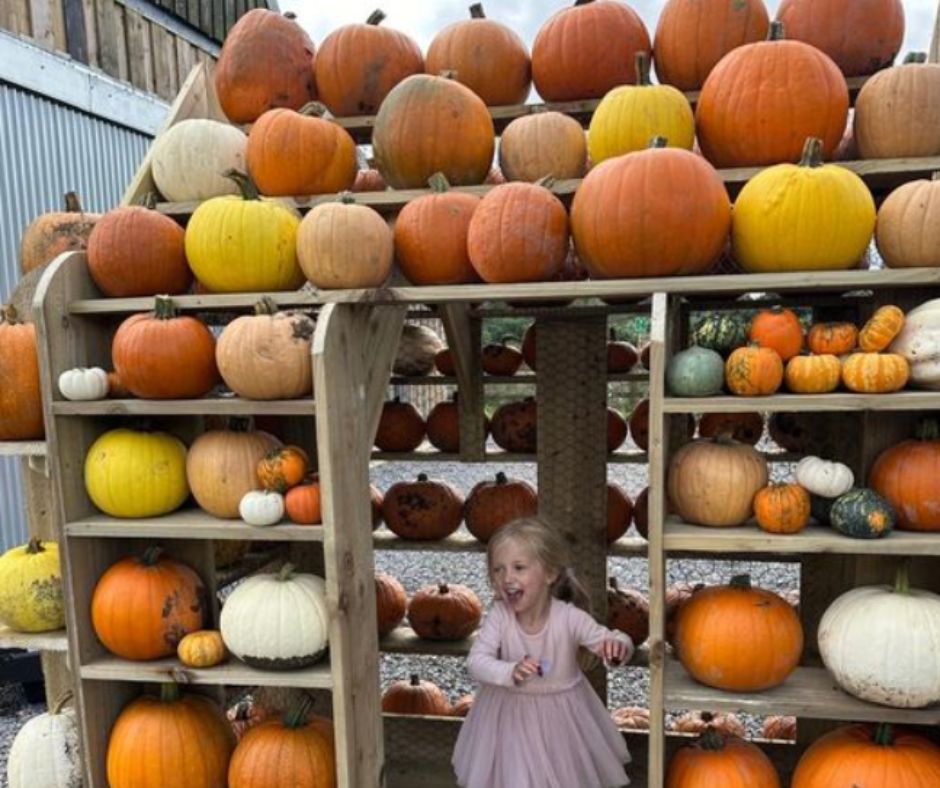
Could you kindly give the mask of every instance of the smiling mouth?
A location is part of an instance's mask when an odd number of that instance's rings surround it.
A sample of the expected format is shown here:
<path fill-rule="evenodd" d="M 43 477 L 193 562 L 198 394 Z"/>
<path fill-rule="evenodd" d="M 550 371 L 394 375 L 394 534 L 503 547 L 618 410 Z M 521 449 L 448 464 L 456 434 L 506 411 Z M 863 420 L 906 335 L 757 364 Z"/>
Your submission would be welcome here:
<path fill-rule="evenodd" d="M 521 589 L 504 589 L 504 594 L 508 602 L 514 604 L 518 602 L 522 597 L 523 593 Z"/>

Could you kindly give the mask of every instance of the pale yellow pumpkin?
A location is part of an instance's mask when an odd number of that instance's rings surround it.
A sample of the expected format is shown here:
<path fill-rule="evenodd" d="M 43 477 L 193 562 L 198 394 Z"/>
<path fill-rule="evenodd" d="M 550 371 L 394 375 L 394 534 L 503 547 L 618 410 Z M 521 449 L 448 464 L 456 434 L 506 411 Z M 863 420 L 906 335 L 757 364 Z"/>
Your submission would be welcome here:
<path fill-rule="evenodd" d="M 221 663 L 226 659 L 227 651 L 221 633 L 217 630 L 199 630 L 186 634 L 180 641 L 177 647 L 177 656 L 184 666 L 195 668 L 211 668 Z"/>
<path fill-rule="evenodd" d="M 221 174 L 230 169 L 244 170 L 247 137 L 240 129 L 227 123 L 204 118 L 191 118 L 179 122 L 158 136 L 153 145 L 151 156 L 151 172 L 155 184 L 165 199 L 175 202 L 205 200 L 217 196 L 239 194 L 237 183 Z"/>
<path fill-rule="evenodd" d="M 259 292 L 295 290 L 303 284 L 303 276 L 296 258 L 296 242 L 300 216 L 294 208 L 282 200 L 260 198 L 257 190 L 245 176 L 235 173 L 243 195 L 215 197 L 202 203 L 192 214 L 185 232 L 185 250 L 187 259 L 197 279 L 211 292 Z"/>
<path fill-rule="evenodd" d="M 555 111 L 538 111 L 516 118 L 503 130 L 499 145 L 499 161 L 500 169 L 507 180 L 533 182 L 549 175 L 556 180 L 579 178 L 585 174 L 587 155 L 585 134 L 580 123 L 571 117 Z"/>
<path fill-rule="evenodd" d="M 54 542 L 42 542 L 37 538 L 32 538 L 28 544 L 15 547 L 5 552 L 0 559 L 0 622 L 18 632 L 44 632 L 62 628 L 65 622 L 58 545 Z"/>
<path fill-rule="evenodd" d="M 842 166 L 821 164 L 821 141 L 811 137 L 806 143 L 803 158 L 798 165 L 782 164 L 767 168 L 747 182 L 734 203 L 732 217 L 732 250 L 735 261 L 747 272 L 762 273 L 819 270 L 843 270 L 856 267 L 867 248 L 875 228 L 876 210 L 872 196 L 862 179 Z"/>
<path fill-rule="evenodd" d="M 914 267 L 940 267 L 940 172 L 934 173 L 931 180 L 918 180 L 906 183 L 891 192 L 881 205 L 878 212 L 875 238 L 879 251 L 886 265 L 891 268 Z"/>
<path fill-rule="evenodd" d="M 695 122 L 691 106 L 681 91 L 669 85 L 652 85 L 649 74 L 650 66 L 648 52 L 637 52 L 636 57 L 637 84 L 619 86 L 608 92 L 600 102 L 592 117 L 588 133 L 588 150 L 591 160 L 595 165 L 609 158 L 648 148 L 652 138 L 659 136 L 666 138 L 668 147 L 692 149 L 695 136 Z"/>
<path fill-rule="evenodd" d="M 123 518 L 139 518 L 159 516 L 173 511 L 182 505 L 190 494 L 185 469 L 187 451 L 183 442 L 173 435 L 163 432 L 147 432 L 118 427 L 105 433 L 92 444 L 85 458 L 84 473 L 86 489 L 94 505 L 107 514 Z"/>

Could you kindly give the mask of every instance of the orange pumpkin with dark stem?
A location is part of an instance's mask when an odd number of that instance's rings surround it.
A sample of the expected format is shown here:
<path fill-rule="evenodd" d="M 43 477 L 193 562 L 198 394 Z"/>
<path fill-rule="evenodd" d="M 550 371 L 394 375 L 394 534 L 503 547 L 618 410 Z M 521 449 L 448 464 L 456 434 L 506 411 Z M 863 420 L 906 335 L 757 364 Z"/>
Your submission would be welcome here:
<path fill-rule="evenodd" d="M 301 483 L 306 475 L 309 465 L 309 457 L 303 449 L 294 445 L 287 445 L 276 448 L 267 454 L 258 464 L 258 478 L 264 490 L 284 493 L 289 489 Z"/>
<path fill-rule="evenodd" d="M 816 354 L 828 354 L 840 356 L 850 352 L 856 347 L 858 336 L 858 329 L 852 322 L 830 322 L 826 323 L 816 323 L 812 325 L 806 337 L 807 345 L 810 351 Z"/>
<path fill-rule="evenodd" d="M 423 57 L 417 45 L 408 35 L 393 29 L 380 26 L 386 16 L 380 9 L 370 15 L 365 23 L 347 24 L 331 32 L 321 44 L 315 66 L 317 86 L 320 98 L 335 116 L 374 115 L 395 86 L 411 75 L 420 74 L 424 69 Z"/>
<path fill-rule="evenodd" d="M 741 396 L 767 396 L 777 392 L 783 380 L 784 372 L 783 362 L 775 350 L 755 345 L 735 349 L 729 356 L 725 365 L 725 377 L 727 386 L 732 393 Z"/>
<path fill-rule="evenodd" d="M 499 528 L 515 519 L 533 516 L 538 512 L 538 499 L 536 489 L 525 480 L 509 478 L 501 471 L 496 474 L 495 480 L 484 480 L 475 485 L 467 497 L 464 507 L 464 518 L 468 529 L 479 541 L 486 542 Z"/>
<path fill-rule="evenodd" d="M 723 56 L 736 47 L 766 39 L 770 21 L 762 0 L 744 0 L 730 4 L 724 0 L 668 0 L 660 12 L 653 45 L 657 76 L 661 83 L 672 85 L 683 91 L 699 90 L 710 72 Z"/>
<path fill-rule="evenodd" d="M 206 590 L 197 573 L 187 565 L 163 555 L 163 548 L 151 546 L 139 557 L 127 557 L 110 566 L 96 583 L 91 602 L 91 620 L 95 633 L 104 646 L 117 656 L 131 660 L 150 660 L 173 655 L 183 635 L 204 628 L 208 612 Z"/>
<path fill-rule="evenodd" d="M 478 627 L 482 614 L 482 606 L 476 594 L 467 586 L 454 583 L 441 583 L 436 585 L 427 586 L 416 591 L 409 602 L 407 616 L 410 624 L 420 638 L 432 640 L 461 640 L 468 637 Z"/>
<path fill-rule="evenodd" d="M 568 215 L 561 201 L 541 183 L 531 184 L 513 182 L 494 187 L 481 201 L 470 222 L 467 239 L 470 261 L 480 278 L 487 283 L 533 282 L 550 280 L 562 270 L 569 248 Z"/>
<path fill-rule="evenodd" d="M 262 194 L 278 196 L 309 195 L 342 192 L 351 188 L 357 175 L 356 145 L 349 133 L 338 124 L 324 118 L 326 108 L 318 102 L 310 102 L 298 110 L 280 108 L 267 111 L 250 128 L 246 150 L 246 163 L 251 177 Z"/>
<path fill-rule="evenodd" d="M 415 407 L 411 403 L 403 402 L 397 397 L 392 401 L 388 401 L 384 403 L 374 443 L 380 450 L 388 452 L 410 452 L 417 448 L 425 438 L 425 423 Z"/>
<path fill-rule="evenodd" d="M 418 674 L 411 674 L 410 679 L 393 682 L 386 690 L 382 696 L 381 707 L 383 712 L 415 715 L 448 716 L 450 711 L 450 704 L 446 696 L 440 688 L 430 681 L 420 680 Z"/>
<path fill-rule="evenodd" d="M 116 718 L 108 738 L 106 761 L 107 783 L 112 788 L 166 788 L 173 785 L 185 785 L 189 788 L 221 788 L 227 784 L 226 777 L 229 761 L 235 746 L 235 736 L 223 712 L 214 700 L 195 693 L 182 695 L 177 683 L 161 684 L 160 698 L 142 696 L 130 702 Z"/>
<path fill-rule="evenodd" d="M 89 236 L 100 216 L 83 212 L 78 195 L 74 192 L 67 192 L 64 197 L 65 209 L 61 212 L 44 213 L 33 220 L 23 231 L 20 243 L 20 267 L 23 274 L 48 263 L 64 252 L 69 251 L 80 251 L 87 247 Z"/>
<path fill-rule="evenodd" d="M 555 102 L 603 97 L 610 89 L 623 84 L 634 84 L 636 77 L 633 66 L 636 53 L 651 51 L 650 37 L 641 19 L 633 9 L 623 3 L 606 0 L 575 0 L 574 5 L 557 11 L 539 29 L 532 46 L 532 76 L 537 91 L 544 101 Z"/>
<path fill-rule="evenodd" d="M 517 372 L 523 361 L 523 357 L 520 351 L 508 344 L 512 337 L 506 337 L 500 342 L 487 343 L 481 350 L 481 366 L 485 374 L 500 376 L 512 376 Z"/>
<path fill-rule="evenodd" d="M 755 517 L 760 528 L 765 531 L 777 534 L 788 534 L 797 533 L 805 528 L 810 519 L 810 497 L 808 491 L 798 484 L 774 483 L 758 491 L 754 498 L 754 507 Z"/>
<path fill-rule="evenodd" d="M 133 315 L 125 320 L 114 335 L 111 352 L 115 369 L 125 387 L 136 396 L 148 399 L 193 399 L 203 396 L 219 382 L 220 378 L 215 359 L 215 338 L 202 320 L 190 315 L 179 316 L 171 299 L 164 296 L 156 296 L 154 312 Z"/>
<path fill-rule="evenodd" d="M 858 335 L 858 347 L 865 352 L 879 352 L 886 349 L 903 328 L 905 320 L 904 312 L 897 305 L 885 305 L 878 308 L 869 320 L 863 326 Z"/>
<path fill-rule="evenodd" d="M 109 211 L 97 221 L 88 239 L 87 261 L 89 274 L 103 294 L 110 297 L 150 296 L 187 293 L 192 283 L 193 276 L 186 259 L 183 228 L 169 217 L 143 206 L 125 206 Z"/>
<path fill-rule="evenodd" d="M 494 413 L 491 422 L 491 433 L 496 444 L 506 451 L 516 453 L 534 453 L 537 449 L 537 404 L 534 398 L 529 397 L 520 402 L 513 402 L 502 405 Z"/>
<path fill-rule="evenodd" d="M 727 736 L 715 730 L 706 730 L 696 742 L 680 748 L 671 759 L 666 773 L 665 788 L 696 788 L 702 785 L 715 785 L 724 788 L 780 788 L 781 782 L 771 761 L 757 745 L 735 736 Z"/>
<path fill-rule="evenodd" d="M 447 179 L 442 173 L 436 173 L 428 180 L 433 193 L 421 196 L 407 203 L 399 213 L 394 226 L 394 238 L 396 258 L 401 271 L 410 282 L 419 285 L 443 285 L 475 282 L 478 278 L 467 253 L 467 235 L 471 219 L 480 202 L 480 197 L 462 192 L 450 191 Z"/>
<path fill-rule="evenodd" d="M 802 326 L 796 314 L 789 309 L 776 306 L 769 309 L 760 310 L 752 319 L 749 330 L 750 340 L 759 346 L 774 349 L 784 362 L 797 355 L 803 347 L 803 333 Z"/>
<path fill-rule="evenodd" d="M 872 465 L 869 476 L 869 486 L 886 498 L 894 509 L 898 517 L 897 528 L 904 530 L 931 532 L 940 532 L 940 488 L 937 483 L 940 473 L 940 428 L 935 420 L 925 419 L 918 424 L 914 439 L 904 441 L 881 452 Z"/>
<path fill-rule="evenodd" d="M 322 520 L 320 486 L 318 480 L 314 479 L 295 486 L 288 490 L 285 496 L 285 510 L 288 517 L 293 523 L 305 525 L 320 524 Z"/>
<path fill-rule="evenodd" d="M 431 479 L 422 472 L 415 481 L 394 483 L 385 493 L 382 508 L 384 518 L 388 528 L 402 538 L 420 540 L 439 540 L 450 536 L 461 524 L 464 497 L 457 488 L 443 480 Z"/>
<path fill-rule="evenodd" d="M 215 89 L 226 117 L 234 124 L 252 123 L 267 110 L 277 107 L 299 108 L 317 97 L 314 78 L 315 46 L 291 13 L 282 15 L 265 9 L 257 8 L 246 12 L 227 33 L 214 71 Z"/>
<path fill-rule="evenodd" d="M 629 527 L 634 512 L 633 505 L 628 495 L 619 485 L 607 482 L 607 504 L 606 508 L 607 516 L 606 540 L 608 545 L 614 542 L 625 534 Z"/>
<path fill-rule="evenodd" d="M 5 441 L 40 439 L 44 436 L 44 429 L 35 326 L 31 323 L 21 323 L 15 309 L 10 305 L 0 308 L 0 378 L 3 382 L 0 392 L 0 440 Z"/>
<path fill-rule="evenodd" d="M 644 595 L 636 590 L 620 588 L 615 577 L 610 577 L 608 582 L 607 601 L 607 627 L 626 633 L 633 642 L 634 647 L 641 645 L 647 638 L 649 634 L 649 606 L 648 601 Z"/>
<path fill-rule="evenodd" d="M 404 588 L 396 578 L 384 572 L 375 572 L 377 620 L 378 632 L 379 637 L 383 637 L 392 631 L 403 621 L 408 607 L 407 596 Z"/>
<path fill-rule="evenodd" d="M 700 437 L 711 438 L 728 431 L 734 440 L 754 446 L 758 443 L 763 434 L 764 422 L 762 414 L 754 412 L 746 413 L 711 413 L 703 414 L 699 422 L 698 428 Z"/>
<path fill-rule="evenodd" d="M 807 137 L 818 137 L 823 141 L 823 158 L 830 159 L 845 130 L 849 104 L 848 89 L 843 75 L 829 57 L 810 45 L 797 41 L 782 40 L 783 29 L 779 22 L 773 22 L 769 40 L 736 47 L 721 59 L 704 82 L 696 109 L 696 128 L 699 145 L 707 160 L 719 168 L 758 166 L 800 161 Z M 766 118 L 787 118 L 787 123 L 767 124 Z"/>

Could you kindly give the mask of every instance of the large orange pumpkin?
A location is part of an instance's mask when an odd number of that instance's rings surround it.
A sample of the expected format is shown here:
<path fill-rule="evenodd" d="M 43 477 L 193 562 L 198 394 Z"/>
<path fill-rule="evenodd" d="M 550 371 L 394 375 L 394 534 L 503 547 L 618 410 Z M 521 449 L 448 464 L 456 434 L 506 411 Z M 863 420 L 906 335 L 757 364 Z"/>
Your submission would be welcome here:
<path fill-rule="evenodd" d="M 335 116 L 374 115 L 392 89 L 409 76 L 421 73 L 424 68 L 424 61 L 417 44 L 406 34 L 390 28 L 379 27 L 386 15 L 380 10 L 375 10 L 364 24 L 360 23 L 344 25 L 330 33 L 321 44 L 315 67 L 317 88 L 321 99 Z"/>
<path fill-rule="evenodd" d="M 901 46 L 904 36 L 904 10 L 901 0 L 783 0 L 777 11 L 777 19 L 784 24 L 787 34 L 791 39 L 806 42 L 827 54 L 847 77 L 869 75 L 891 65 Z"/>
<path fill-rule="evenodd" d="M 897 528 L 904 530 L 940 532 L 940 486 L 937 482 L 940 477 L 940 430 L 935 420 L 924 420 L 918 426 L 915 438 L 904 441 L 883 451 L 875 460 L 869 475 L 869 485 L 888 500 L 898 516 Z"/>
<path fill-rule="evenodd" d="M 380 450 L 388 452 L 410 452 L 415 450 L 424 440 L 426 428 L 425 421 L 412 403 L 402 401 L 397 396 L 394 400 L 386 401 L 383 406 L 375 438 L 374 443 Z"/>
<path fill-rule="evenodd" d="M 578 256 L 593 278 L 639 277 L 702 273 L 707 271 L 725 248 L 731 221 L 731 207 L 724 185 L 712 167 L 700 157 L 682 149 L 655 147 L 607 160 L 590 171 L 575 194 L 571 210 L 571 227 Z M 624 195 L 623 199 L 611 199 L 610 195 Z"/>
<path fill-rule="evenodd" d="M 696 125 L 699 143 L 706 158 L 717 167 L 748 167 L 800 161 L 806 137 L 817 137 L 823 140 L 823 157 L 831 158 L 846 126 L 849 102 L 848 90 L 844 77 L 829 57 L 810 45 L 797 41 L 780 40 L 782 26 L 776 22 L 771 25 L 771 40 L 739 46 L 723 57 L 710 73 L 703 86 L 696 110 Z"/>
<path fill-rule="evenodd" d="M 636 52 L 651 52 L 651 43 L 647 29 L 635 11 L 626 4 L 612 0 L 575 0 L 574 5 L 557 11 L 539 29 L 532 47 L 532 74 L 536 89 L 544 101 L 565 101 L 603 97 L 610 89 L 623 84 L 633 84 L 636 77 L 634 65 Z"/>
<path fill-rule="evenodd" d="M 387 527 L 403 539 L 432 540 L 443 539 L 451 535 L 460 525 L 464 501 L 463 495 L 456 487 L 440 479 L 430 479 L 422 472 L 415 481 L 394 483 L 385 493 L 382 509 Z"/>
<path fill-rule="evenodd" d="M 481 184 L 490 170 L 495 145 L 493 121 L 485 104 L 473 91 L 452 79 L 421 74 L 408 77 L 390 92 L 376 116 L 372 140 L 377 167 L 389 185 L 395 188 L 422 188 L 434 173 L 441 171 L 452 185 Z"/>
<path fill-rule="evenodd" d="M 114 297 L 153 296 L 161 294 L 179 294 L 187 292 L 192 284 L 193 276 L 186 259 L 183 228 L 170 218 L 143 206 L 118 207 L 107 213 L 97 221 L 88 239 L 87 259 L 89 274 L 104 295 Z"/>
<path fill-rule="evenodd" d="M 538 499 L 536 489 L 522 479 L 509 478 L 501 471 L 496 474 L 495 480 L 483 480 L 474 486 L 467 497 L 464 507 L 464 517 L 468 530 L 479 540 L 485 542 L 502 526 L 518 518 L 534 516 L 538 510 Z"/>
<path fill-rule="evenodd" d="M 230 757 L 235 746 L 235 735 L 224 713 L 212 699 L 195 693 L 181 696 L 178 683 L 161 684 L 161 697 L 142 696 L 128 704 L 118 716 L 110 732 L 106 759 L 107 781 L 110 788 L 225 788 Z"/>
<path fill-rule="evenodd" d="M 795 312 L 789 309 L 777 306 L 761 310 L 752 318 L 749 330 L 749 337 L 751 341 L 762 347 L 774 349 L 780 357 L 782 361 L 786 361 L 800 353 L 803 346 L 804 339 L 802 326 Z"/>
<path fill-rule="evenodd" d="M 31 323 L 21 323 L 15 309 L 9 305 L 0 309 L 0 380 L 4 381 L 0 389 L 0 441 L 40 439 L 44 436 L 44 429 L 35 326 Z"/>
<path fill-rule="evenodd" d="M 64 198 L 65 210 L 45 213 L 33 220 L 23 231 L 20 243 L 20 266 L 23 274 L 48 263 L 63 252 L 84 250 L 87 246 L 89 236 L 100 215 L 83 212 L 78 195 L 74 192 L 67 192 Z"/>
<path fill-rule="evenodd" d="M 314 79 L 315 46 L 304 31 L 294 20 L 294 14 L 281 14 L 266 9 L 256 8 L 243 15 L 227 34 L 215 70 L 215 88 L 224 113 L 234 123 L 252 123 L 268 109 L 278 107 L 299 108 L 316 97 L 316 87 Z"/>
<path fill-rule="evenodd" d="M 482 605 L 475 592 L 466 585 L 455 583 L 441 583 L 437 585 L 426 586 L 416 591 L 409 602 L 407 612 L 408 620 L 417 635 L 421 638 L 431 640 L 461 640 L 467 638 L 479 625 L 482 614 Z"/>
<path fill-rule="evenodd" d="M 431 681 L 421 680 L 417 674 L 412 674 L 409 680 L 401 680 L 393 682 L 383 694 L 381 704 L 383 712 L 403 714 L 447 716 L 450 712 L 450 703 L 443 691 Z"/>
<path fill-rule="evenodd" d="M 531 86 L 531 68 L 529 54 L 524 43 L 516 33 L 503 24 L 485 18 L 482 3 L 474 3 L 470 8 L 471 19 L 452 23 L 440 31 L 431 42 L 426 55 L 425 69 L 427 73 L 437 75 L 444 71 L 456 72 L 456 79 L 474 91 L 488 106 L 520 104 L 525 102 Z"/>
<path fill-rule="evenodd" d="M 546 281 L 558 274 L 563 267 L 569 248 L 568 219 L 563 203 L 544 185 L 515 182 L 496 186 L 482 199 L 470 222 L 467 239 L 470 261 L 483 282 L 494 283 Z"/>
<path fill-rule="evenodd" d="M 95 634 L 107 649 L 118 656 L 130 660 L 150 660 L 174 655 L 179 642 L 187 633 L 203 629 L 207 622 L 208 604 L 205 587 L 197 573 L 187 565 L 164 555 L 161 547 L 150 547 L 139 557 L 127 557 L 110 566 L 102 575 L 95 586 L 91 602 L 91 618 Z"/>
<path fill-rule="evenodd" d="M 715 730 L 706 730 L 696 742 L 679 749 L 669 763 L 665 781 L 666 788 L 700 788 L 705 785 L 726 788 L 780 788 L 780 780 L 771 761 L 757 745 L 735 736 L 727 736 Z"/>
<path fill-rule="evenodd" d="M 541 109 L 530 114 L 519 117 L 511 121 L 501 134 L 498 154 L 501 171 L 507 180 L 535 181 L 546 176 L 551 176 L 557 180 L 583 177 L 586 168 L 587 154 L 585 134 L 581 124 L 573 118 L 560 112 Z"/>
<path fill-rule="evenodd" d="M 768 14 L 762 0 L 744 0 L 729 3 L 725 0 L 667 0 L 660 13 L 653 46 L 657 76 L 662 83 L 673 85 L 683 91 L 699 90 L 711 70 L 723 56 L 736 47 L 763 40 L 766 36 L 769 26 Z"/>

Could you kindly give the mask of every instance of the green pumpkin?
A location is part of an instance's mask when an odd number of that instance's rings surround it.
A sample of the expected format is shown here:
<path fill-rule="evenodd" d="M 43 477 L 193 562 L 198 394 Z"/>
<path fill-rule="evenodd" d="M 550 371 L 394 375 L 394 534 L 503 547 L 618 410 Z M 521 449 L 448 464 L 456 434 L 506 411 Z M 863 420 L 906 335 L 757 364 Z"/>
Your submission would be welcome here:
<path fill-rule="evenodd" d="M 855 488 L 845 493 L 834 501 L 830 511 L 830 521 L 833 528 L 846 535 L 854 538 L 871 539 L 886 536 L 896 525 L 896 513 L 887 500 L 870 488 Z"/>
<path fill-rule="evenodd" d="M 814 494 L 810 494 L 810 508 L 812 518 L 822 525 L 831 525 L 831 510 L 833 505 L 837 499 L 831 498 L 827 498 Z"/>
<path fill-rule="evenodd" d="M 668 392 L 674 397 L 709 397 L 721 391 L 724 381 L 724 363 L 720 354 L 713 350 L 701 347 L 693 346 L 678 353 L 671 357 L 666 368 L 666 384 Z"/>
<path fill-rule="evenodd" d="M 691 333 L 691 340 L 692 344 L 718 352 L 723 356 L 727 356 L 734 350 L 747 344 L 748 338 L 749 320 L 737 312 L 720 312 L 705 315 Z"/>

